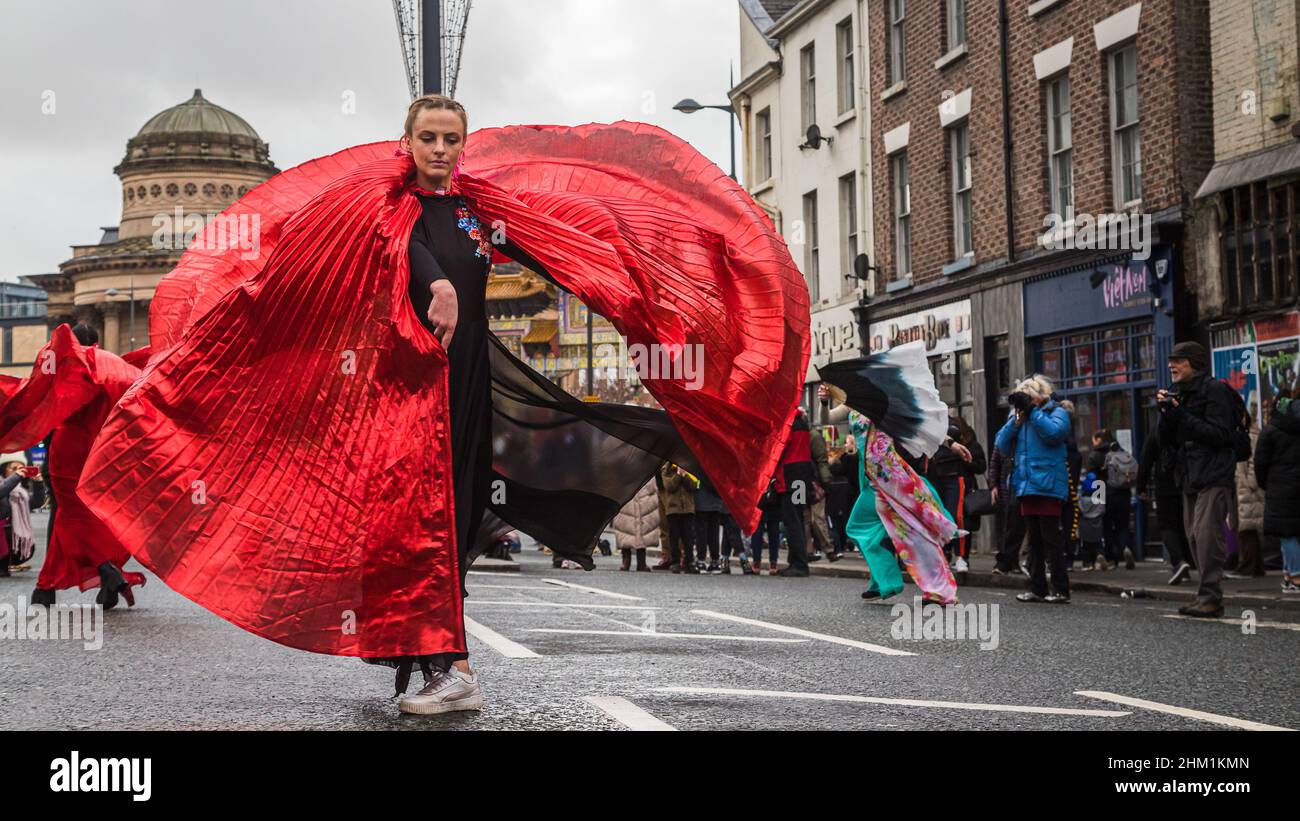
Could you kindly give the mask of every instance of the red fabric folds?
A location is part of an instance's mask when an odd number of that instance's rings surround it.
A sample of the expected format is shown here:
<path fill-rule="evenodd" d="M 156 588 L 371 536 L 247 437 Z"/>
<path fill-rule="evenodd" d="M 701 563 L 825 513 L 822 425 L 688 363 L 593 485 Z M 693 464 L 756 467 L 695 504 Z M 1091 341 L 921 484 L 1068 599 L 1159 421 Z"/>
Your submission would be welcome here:
<path fill-rule="evenodd" d="M 314 184 L 295 174 L 278 212 L 268 209 L 260 223 L 263 266 L 201 313 L 214 283 L 228 282 L 240 250 L 188 252 L 177 269 L 179 279 L 200 283 L 183 299 L 170 288 L 161 307 L 158 342 L 148 367 L 105 424 L 79 487 L 82 498 L 166 584 L 236 624 L 277 642 L 317 652 L 376 657 L 464 650 L 452 517 L 445 353 L 417 323 L 406 296 L 407 241 L 420 204 L 403 191 L 404 161 L 363 149 L 361 166 L 339 156 L 313 166 Z M 256 190 L 266 197 L 278 190 L 278 177 Z M 304 188 L 320 192 L 296 206 Z"/>
<path fill-rule="evenodd" d="M 333 654 L 385 657 L 463 650 L 450 473 L 445 354 L 417 320 L 407 297 L 409 233 L 419 212 L 411 160 L 393 142 L 358 147 L 294 168 L 258 187 L 222 217 L 258 216 L 258 249 L 220 248 L 209 229 L 159 287 L 151 311 L 152 360 L 103 425 L 78 491 L 132 552 L 176 590 L 244 628 L 287 645 Z M 486 225 L 506 231 L 510 239 L 638 345 L 702 345 L 701 377 L 646 380 L 744 527 L 756 527 L 758 496 L 776 467 L 809 359 L 807 288 L 768 219 L 738 186 L 686 144 L 655 127 L 620 122 L 574 128 L 522 127 L 475 132 L 457 174 L 457 186 Z"/>
<path fill-rule="evenodd" d="M 758 528 L 757 502 L 776 466 L 806 374 L 810 343 L 808 289 L 773 223 L 745 191 L 705 157 L 667 131 L 640 122 L 576 127 L 524 126 L 479 130 L 467 140 L 457 184 L 483 222 L 506 235 L 627 337 L 630 352 L 639 344 L 650 362 L 688 345 L 698 352 L 699 378 L 657 378 L 645 380 L 745 531 Z"/>
<path fill-rule="evenodd" d="M 106 350 L 79 345 L 66 324 L 54 329 L 50 341 L 38 352 L 31 375 L 17 384 L 0 407 L 0 453 L 32 448 L 53 430 L 48 456 L 51 483 L 57 503 L 49 544 L 37 583 L 41 589 L 91 588 L 99 585 L 98 566 L 108 560 L 121 567 L 131 556 L 106 525 L 87 508 L 75 492 L 89 451 L 106 417 L 124 392 L 139 376 L 141 370 Z M 127 574 L 130 583 L 142 584 L 140 574 Z"/>

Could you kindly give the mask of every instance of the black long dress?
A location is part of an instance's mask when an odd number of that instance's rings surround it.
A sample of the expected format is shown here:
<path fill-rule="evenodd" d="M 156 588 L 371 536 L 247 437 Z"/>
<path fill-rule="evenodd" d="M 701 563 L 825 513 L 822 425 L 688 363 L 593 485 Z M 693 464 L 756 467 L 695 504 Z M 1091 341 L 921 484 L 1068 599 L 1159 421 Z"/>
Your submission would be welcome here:
<path fill-rule="evenodd" d="M 458 558 L 462 581 L 474 559 L 486 551 L 497 534 L 516 528 L 547 544 L 554 552 L 592 569 L 591 548 L 600 532 L 667 459 L 697 472 L 698 466 L 665 412 L 642 407 L 581 402 L 514 357 L 490 332 L 486 310 L 486 287 L 492 254 L 490 226 L 482 225 L 460 196 L 419 193 L 422 212 L 411 233 L 408 293 L 417 317 L 430 333 L 435 332 L 427 317 L 433 281 L 446 278 L 456 290 L 459 318 L 448 353 L 448 391 Z M 452 661 L 468 657 L 464 652 L 425 656 L 366 660 L 398 668 L 397 690 L 404 693 L 413 666 L 445 668 Z M 534 258 L 510 241 L 501 241 L 494 248 L 561 287 Z"/>
<path fill-rule="evenodd" d="M 447 354 L 449 363 L 448 391 L 458 552 L 463 574 L 469 546 L 473 544 L 489 495 L 491 476 L 491 376 L 488 341 L 490 333 L 486 311 L 486 284 L 491 262 L 491 249 L 470 236 L 470 231 L 480 226 L 459 196 L 421 195 L 422 212 L 411 234 L 409 294 L 418 319 L 432 333 L 434 329 L 427 316 L 432 297 L 430 287 L 435 280 L 446 279 L 454 286 L 458 303 L 458 322 Z"/>

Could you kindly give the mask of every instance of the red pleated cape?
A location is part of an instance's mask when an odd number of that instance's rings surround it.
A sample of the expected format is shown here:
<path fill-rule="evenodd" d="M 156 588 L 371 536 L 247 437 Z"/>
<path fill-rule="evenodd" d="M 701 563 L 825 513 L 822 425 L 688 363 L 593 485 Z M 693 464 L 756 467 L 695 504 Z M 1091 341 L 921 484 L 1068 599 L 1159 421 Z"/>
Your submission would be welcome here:
<path fill-rule="evenodd" d="M 246 629 L 285 644 L 318 652 L 377 658 L 464 649 L 450 475 L 445 354 L 416 318 L 407 296 L 409 235 L 420 212 L 411 159 L 392 142 L 357 147 L 291 169 L 256 188 L 212 223 L 160 285 L 150 310 L 152 360 L 109 417 L 93 448 L 78 492 L 132 553 L 178 591 Z M 454 183 L 486 226 L 504 233 L 622 333 L 633 346 L 701 345 L 703 379 L 646 380 L 744 528 L 757 527 L 756 502 L 780 455 L 807 366 L 809 313 L 807 287 L 770 221 L 745 192 L 690 146 L 652 125 L 622 122 L 578 127 L 530 126 L 483 130 L 470 135 Z M 256 247 L 228 241 L 242 221 L 257 237 Z"/>
<path fill-rule="evenodd" d="M 127 388 L 140 377 L 140 367 L 100 348 L 80 346 L 67 324 L 55 328 L 48 343 L 37 353 L 31 376 L 0 389 L 6 398 L 0 405 L 0 453 L 29 449 L 53 431 L 48 454 L 50 480 L 58 504 L 37 586 L 44 589 L 91 588 L 99 585 L 98 566 L 108 560 L 121 567 L 131 556 L 106 525 L 83 504 L 76 491 L 90 448 L 106 417 Z M 130 574 L 133 583 L 140 583 L 135 574 Z"/>

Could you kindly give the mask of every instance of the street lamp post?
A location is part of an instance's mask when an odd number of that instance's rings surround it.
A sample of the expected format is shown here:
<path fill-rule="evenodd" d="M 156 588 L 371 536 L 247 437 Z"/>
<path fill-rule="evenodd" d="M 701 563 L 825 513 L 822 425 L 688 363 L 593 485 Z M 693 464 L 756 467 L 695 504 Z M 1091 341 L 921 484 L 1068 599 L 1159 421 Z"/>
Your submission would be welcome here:
<path fill-rule="evenodd" d="M 724 111 L 731 115 L 728 120 L 731 168 L 730 175 L 733 180 L 737 180 L 736 171 L 735 126 L 731 118 L 735 116 L 735 108 L 731 105 L 703 105 L 691 98 L 685 98 L 673 107 L 677 111 L 688 114 L 692 114 L 702 109 L 715 109 Z"/>

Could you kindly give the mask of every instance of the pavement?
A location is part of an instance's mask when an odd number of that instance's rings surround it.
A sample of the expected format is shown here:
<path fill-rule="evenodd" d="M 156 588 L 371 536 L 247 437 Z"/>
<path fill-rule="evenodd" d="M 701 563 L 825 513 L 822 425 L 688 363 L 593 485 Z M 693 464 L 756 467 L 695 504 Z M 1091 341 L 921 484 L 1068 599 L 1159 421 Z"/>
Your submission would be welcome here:
<path fill-rule="evenodd" d="M 170 590 L 155 577 L 137 594 L 137 606 L 107 612 L 98 649 L 77 640 L 0 638 L 0 729 L 376 729 L 446 731 L 491 729 L 670 730 L 1001 730 L 1196 730 L 1300 728 L 1300 688 L 1293 669 L 1300 652 L 1300 619 L 1282 611 L 1230 608 L 1226 619 L 1207 621 L 1181 618 L 1172 602 L 1079 591 L 1068 605 L 1021 604 L 1008 589 L 964 588 L 961 607 L 919 609 L 914 586 L 888 603 L 861 600 L 862 579 L 828 576 L 800 579 L 620 572 L 618 556 L 598 557 L 595 571 L 559 570 L 527 541 L 507 572 L 474 568 L 467 579 L 467 630 L 471 661 L 483 679 L 487 705 L 482 711 L 429 717 L 399 714 L 392 694 L 392 671 L 345 658 L 304 653 L 246 633 Z M 0 580 L 0 619 L 30 594 L 35 571 Z M 94 592 L 62 591 L 59 604 L 91 602 Z"/>

